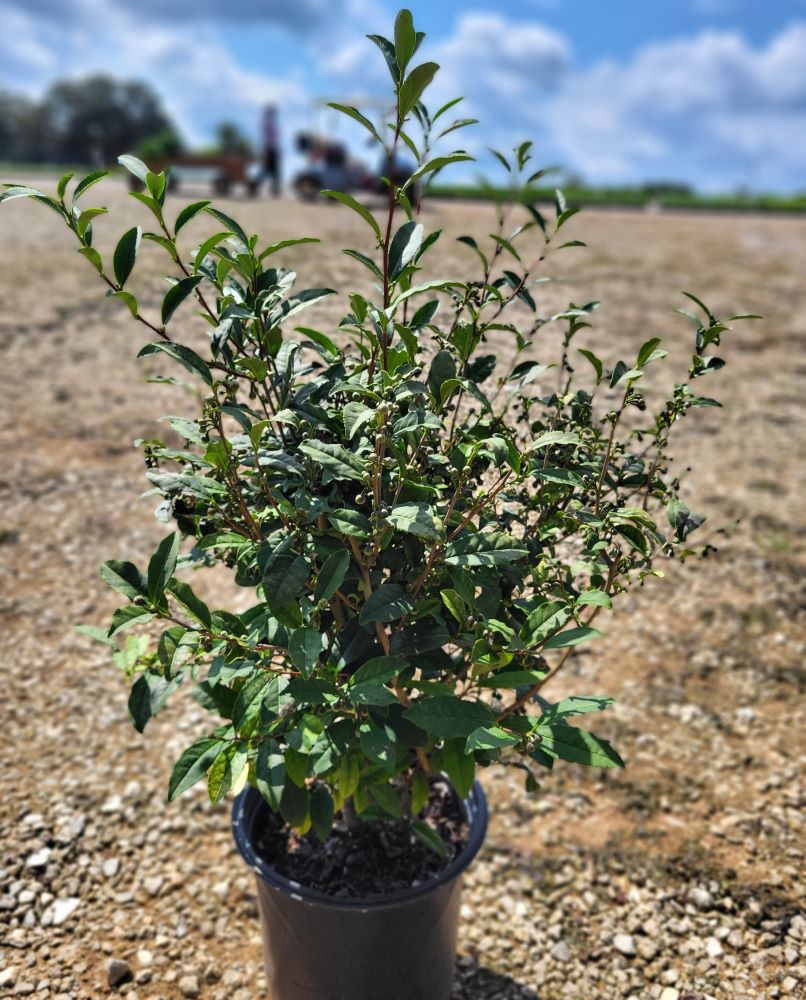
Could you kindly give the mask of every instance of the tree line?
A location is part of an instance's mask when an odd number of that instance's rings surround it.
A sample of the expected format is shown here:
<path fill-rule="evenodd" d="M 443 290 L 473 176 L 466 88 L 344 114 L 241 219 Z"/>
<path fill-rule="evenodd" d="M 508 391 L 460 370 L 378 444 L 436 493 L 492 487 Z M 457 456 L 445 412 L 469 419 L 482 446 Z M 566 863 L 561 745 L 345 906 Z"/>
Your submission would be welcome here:
<path fill-rule="evenodd" d="M 0 89 L 0 160 L 8 162 L 84 165 L 102 167 L 114 164 L 120 154 L 135 152 L 147 159 L 177 156 L 185 150 L 185 144 L 180 131 L 163 106 L 159 95 L 146 83 L 136 80 L 119 79 L 105 74 L 97 74 L 79 79 L 56 80 L 38 100 L 10 91 Z M 223 122 L 216 128 L 216 140 L 212 148 L 222 152 L 250 152 L 250 143 L 233 122 Z"/>

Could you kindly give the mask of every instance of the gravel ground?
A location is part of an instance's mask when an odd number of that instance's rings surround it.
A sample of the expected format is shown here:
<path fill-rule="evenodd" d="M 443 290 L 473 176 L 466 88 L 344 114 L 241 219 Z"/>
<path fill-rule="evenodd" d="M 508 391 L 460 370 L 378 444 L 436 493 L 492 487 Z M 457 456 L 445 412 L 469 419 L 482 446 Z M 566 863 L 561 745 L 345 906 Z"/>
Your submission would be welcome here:
<path fill-rule="evenodd" d="M 806 921 L 803 914 L 804 552 L 804 345 L 806 221 L 742 216 L 661 216 L 590 212 L 573 224 L 592 249 L 559 264 L 569 283 L 546 290 L 541 309 L 600 297 L 599 343 L 634 346 L 656 332 L 668 336 L 682 367 L 686 364 L 688 329 L 671 314 L 681 287 L 701 291 L 713 309 L 743 308 L 768 317 L 731 335 L 723 350 L 731 366 L 710 388 L 728 407 L 681 428 L 682 460 L 698 472 L 689 503 L 723 528 L 717 553 L 700 566 L 670 566 L 667 575 L 621 603 L 603 641 L 573 661 L 553 692 L 612 693 L 619 703 L 597 729 L 614 740 L 629 764 L 625 772 L 597 774 L 567 765 L 554 773 L 532 799 L 505 775 L 484 776 L 494 813 L 487 845 L 466 879 L 455 1000 L 644 998 L 679 1000 L 806 997 Z M 4 369 L 0 541 L 5 792 L 0 803 L 0 996 L 6 997 L 253 1000 L 264 996 L 254 888 L 231 844 L 226 806 L 212 808 L 201 791 L 167 807 L 163 799 L 171 762 L 205 724 L 191 699 L 180 697 L 142 740 L 127 723 L 125 686 L 101 650 L 70 631 L 74 622 L 101 622 L 114 603 L 94 571 L 104 557 L 144 557 L 163 529 L 152 521 L 133 439 L 156 433 L 149 413 L 182 412 L 179 391 L 146 384 L 134 358 L 142 337 L 102 295 L 48 210 L 18 202 L 0 211 L 0 350 Z M 336 252 L 356 235 L 349 214 L 333 207 L 232 203 L 266 238 L 323 235 L 330 245 L 288 255 L 312 283 L 343 287 L 355 274 L 353 263 Z M 447 230 L 433 268 L 466 253 L 451 237 L 492 229 L 487 207 L 455 205 L 429 209 L 428 221 Z M 117 232 L 140 210 L 112 183 L 105 198 L 122 216 Z M 219 600 L 226 600 L 227 581 L 209 583 Z M 330 304 L 318 321 L 337 318 L 339 304 Z M 108 247 L 108 229 L 99 226 L 99 246 Z M 142 283 L 159 265 L 149 256 Z M 142 299 L 156 306 L 156 289 Z"/>

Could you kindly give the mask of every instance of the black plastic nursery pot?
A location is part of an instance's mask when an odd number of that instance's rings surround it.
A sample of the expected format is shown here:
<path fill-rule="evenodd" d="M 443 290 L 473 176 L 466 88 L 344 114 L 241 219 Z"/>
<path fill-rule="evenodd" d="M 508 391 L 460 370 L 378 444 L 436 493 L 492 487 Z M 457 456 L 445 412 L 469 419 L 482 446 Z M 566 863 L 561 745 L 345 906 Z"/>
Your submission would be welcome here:
<path fill-rule="evenodd" d="M 271 1000 L 448 1000 L 453 978 L 462 875 L 482 846 L 487 830 L 487 802 L 477 781 L 464 804 L 470 831 L 466 847 L 439 875 L 419 885 L 371 899 L 339 899 L 302 886 L 282 876 L 257 854 L 254 841 L 267 817 L 269 808 L 258 791 L 249 786 L 235 801 L 232 820 L 233 832 L 238 850 L 255 873 L 263 936 L 265 964 Z"/>

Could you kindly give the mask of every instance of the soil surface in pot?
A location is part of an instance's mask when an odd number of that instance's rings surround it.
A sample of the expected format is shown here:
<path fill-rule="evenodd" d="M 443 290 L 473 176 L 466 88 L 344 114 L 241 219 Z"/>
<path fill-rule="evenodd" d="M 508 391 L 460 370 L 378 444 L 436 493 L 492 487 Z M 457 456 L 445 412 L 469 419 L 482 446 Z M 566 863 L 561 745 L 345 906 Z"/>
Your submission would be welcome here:
<path fill-rule="evenodd" d="M 363 898 L 383 895 L 419 884 L 437 876 L 461 851 L 467 842 L 469 830 L 460 800 L 449 786 L 442 782 L 433 782 L 429 801 L 421 815 L 439 833 L 447 852 L 442 858 L 414 837 L 403 821 L 381 819 L 362 821 L 351 831 L 339 816 L 328 839 L 322 843 L 312 831 L 302 836 L 287 825 L 278 814 L 270 813 L 265 827 L 256 833 L 255 846 L 258 853 L 268 864 L 285 877 L 305 887 L 339 898 Z"/>

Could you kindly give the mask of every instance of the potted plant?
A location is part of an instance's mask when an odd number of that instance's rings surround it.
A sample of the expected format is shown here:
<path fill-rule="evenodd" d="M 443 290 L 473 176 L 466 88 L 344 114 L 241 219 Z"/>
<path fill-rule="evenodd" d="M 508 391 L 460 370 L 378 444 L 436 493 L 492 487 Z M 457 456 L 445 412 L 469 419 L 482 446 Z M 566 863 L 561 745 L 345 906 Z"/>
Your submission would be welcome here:
<path fill-rule="evenodd" d="M 475 774 L 494 765 L 521 770 L 527 794 L 538 790 L 537 774 L 561 760 L 607 768 L 623 766 L 617 751 L 576 719 L 608 708 L 611 698 L 584 694 L 550 701 L 549 684 L 580 645 L 600 637 L 594 623 L 617 596 L 655 574 L 660 556 L 690 556 L 689 535 L 704 521 L 681 500 L 679 479 L 669 474 L 669 430 L 693 408 L 719 406 L 693 386 L 724 363 L 709 352 L 728 328 L 691 294 L 694 343 L 689 375 L 652 407 L 640 389 L 645 372 L 667 356 L 656 336 L 639 345 L 634 357 L 605 362 L 587 345 L 595 301 L 544 316 L 535 297 L 548 255 L 583 244 L 562 233 L 574 213 L 558 191 L 552 214 L 525 199 L 518 224 L 502 208 L 489 247 L 460 236 L 479 275 L 421 277 L 429 256 L 438 262 L 440 231 L 427 233 L 408 194 L 443 166 L 470 158 L 464 151 L 432 156 L 433 142 L 472 121 L 445 119 L 455 100 L 430 114 L 423 99 L 438 66 L 412 62 L 422 39 L 406 9 L 397 16 L 393 40 L 370 35 L 386 59 L 394 87 L 396 112 L 388 127 L 379 128 L 354 108 L 335 106 L 367 130 L 391 163 L 404 145 L 419 166 L 399 187 L 390 181 L 382 219 L 346 193 L 326 192 L 367 223 L 367 244 L 346 251 L 373 279 L 371 295 L 353 293 L 337 331 L 299 325 L 301 312 L 334 292 L 323 287 L 294 291 L 295 275 L 276 263 L 295 239 L 267 245 L 205 199 L 168 213 L 167 178 L 127 155 L 120 162 L 145 187 L 133 193 L 154 221 L 123 233 L 109 262 L 93 245 L 93 225 L 106 210 L 85 203 L 102 170 L 79 180 L 68 199 L 69 174 L 53 195 L 10 184 L 0 201 L 30 197 L 56 211 L 107 288 L 152 335 L 139 357 L 156 357 L 199 389 L 197 413 L 167 418 L 174 441 L 142 441 L 159 519 L 175 523 L 145 567 L 110 559 L 100 574 L 125 600 L 106 629 L 81 628 L 116 649 L 123 632 L 140 631 L 134 654 L 125 660 L 132 685 L 128 711 L 140 733 L 184 682 L 219 722 L 183 752 L 169 779 L 170 801 L 204 778 L 212 801 L 234 794 L 233 826 L 238 848 L 257 874 L 269 980 L 274 998 L 445 998 L 450 993 L 461 875 L 485 837 L 486 804 Z M 127 286 L 143 239 L 162 247 L 173 271 L 159 316 L 148 315 Z M 223 564 L 254 598 L 247 611 L 211 608 L 194 592 L 187 573 Z M 208 347 L 200 352 L 173 337 L 173 316 L 193 304 L 207 327 Z M 525 188 L 536 180 L 526 142 L 500 162 Z M 194 218 L 214 217 L 218 230 L 199 244 L 188 241 Z"/>

